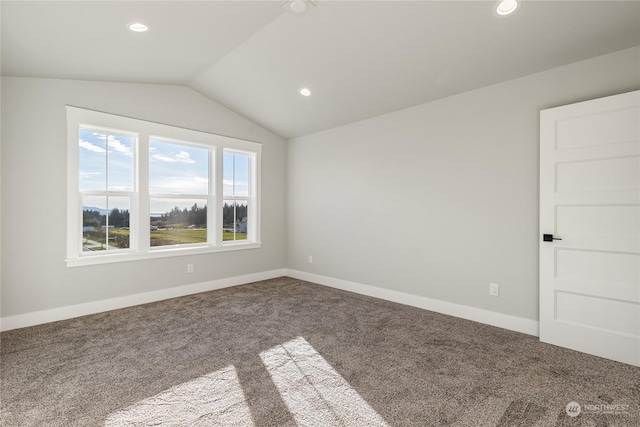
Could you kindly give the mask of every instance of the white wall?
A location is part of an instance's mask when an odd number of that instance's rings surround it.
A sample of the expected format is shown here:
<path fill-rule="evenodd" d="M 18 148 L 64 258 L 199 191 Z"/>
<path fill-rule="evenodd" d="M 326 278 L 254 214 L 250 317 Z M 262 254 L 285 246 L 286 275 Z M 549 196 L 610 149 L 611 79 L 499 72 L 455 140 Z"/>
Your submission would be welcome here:
<path fill-rule="evenodd" d="M 1 182 L 1 314 L 5 317 L 112 299 L 125 299 L 130 295 L 156 292 L 214 280 L 285 268 L 297 270 L 530 319 L 538 318 L 538 110 L 640 88 L 640 48 L 634 48 L 289 141 L 288 150 L 283 140 L 212 101 L 184 87 L 3 77 L 1 113 L 2 131 Z M 263 248 L 254 250 L 70 268 L 65 267 L 66 209 L 66 104 L 256 141 L 263 143 Z M 501 297 L 488 296 L 488 282 L 501 284 Z M 194 262 L 196 271 L 188 276 L 185 264 Z M 307 263 L 309 254 L 314 256 L 314 264 Z"/>
<path fill-rule="evenodd" d="M 2 207 L 1 312 L 4 317 L 115 298 L 219 279 L 285 268 L 286 142 L 280 138 L 186 87 L 2 77 L 2 154 L 1 183 Z M 65 265 L 66 215 L 66 104 L 142 119 L 255 141 L 263 143 L 262 168 L 262 235 L 263 245 L 261 249 L 70 268 Z M 195 273 L 186 274 L 186 263 L 195 263 Z"/>
<path fill-rule="evenodd" d="M 288 152 L 288 268 L 292 269 L 534 320 L 538 318 L 538 224 L 539 110 L 640 88 L 640 49 L 633 48 L 333 129 L 290 140 Z M 501 285 L 499 298 L 488 296 L 488 285 L 492 282 Z M 308 255 L 313 255 L 313 264 L 308 263 Z"/>

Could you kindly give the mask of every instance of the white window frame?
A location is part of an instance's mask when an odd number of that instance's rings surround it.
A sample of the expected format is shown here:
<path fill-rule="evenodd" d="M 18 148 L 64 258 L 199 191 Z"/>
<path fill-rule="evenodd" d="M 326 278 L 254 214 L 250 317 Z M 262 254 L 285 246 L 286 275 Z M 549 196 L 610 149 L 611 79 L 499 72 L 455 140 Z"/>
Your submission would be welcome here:
<path fill-rule="evenodd" d="M 218 252 L 236 250 L 261 248 L 261 207 L 260 186 L 262 145 L 258 143 L 209 133 L 74 107 L 67 105 L 67 252 L 66 263 L 68 267 Z M 130 196 L 130 248 L 113 251 L 101 251 L 92 253 L 82 252 L 82 194 L 79 189 L 79 127 L 98 129 L 102 131 L 137 135 L 134 151 L 134 190 L 126 194 Z M 207 197 L 207 242 L 200 244 L 150 247 L 149 206 L 151 196 L 149 192 L 149 142 L 151 138 L 163 141 L 209 149 L 209 193 Z M 249 233 L 245 241 L 222 241 L 223 173 L 222 162 L 224 149 L 249 154 L 251 159 L 249 197 L 250 208 L 248 213 Z M 169 195 L 176 198 L 206 198 L 201 195 Z"/>
<path fill-rule="evenodd" d="M 79 191 L 78 197 L 81 207 L 83 204 L 83 196 L 123 197 L 128 197 L 130 202 L 129 209 L 130 219 L 130 223 L 136 223 L 137 219 L 138 209 L 134 209 L 134 204 L 138 201 L 137 196 L 137 179 L 135 171 L 135 165 L 138 160 L 138 133 L 127 131 L 121 129 L 107 128 L 100 126 L 88 125 L 84 124 L 78 127 L 87 130 L 104 133 L 108 135 L 113 134 L 130 136 L 134 138 L 132 150 L 132 159 L 134 167 L 132 177 L 132 189 L 128 191 L 114 190 L 109 190 L 108 185 L 109 183 L 107 179 L 105 190 L 91 190 Z M 130 252 L 135 249 L 137 233 L 137 226 L 132 231 L 130 226 L 129 248 L 125 249 L 117 249 L 118 253 Z M 107 214 L 106 231 L 107 239 L 106 243 L 108 247 L 108 229 L 109 223 Z M 105 140 L 106 157 L 108 162 L 108 158 L 109 148 Z M 81 246 L 80 250 L 82 251 L 82 233 L 79 233 L 80 244 Z M 107 164 L 105 169 L 108 178 L 108 163 Z M 81 209 L 79 221 L 82 221 L 82 209 Z M 78 161 L 75 161 L 79 168 Z M 77 177 L 79 180 L 79 173 Z"/>
<path fill-rule="evenodd" d="M 255 232 L 258 228 L 256 222 L 256 217 L 251 214 L 254 205 L 257 206 L 257 200 L 254 193 L 251 191 L 258 183 L 253 172 L 256 168 L 257 159 L 255 153 L 227 147 L 222 150 L 220 157 L 223 158 L 225 152 L 230 152 L 236 154 L 241 154 L 248 155 L 250 164 L 249 171 L 249 191 L 247 196 L 231 195 L 233 196 L 225 196 L 223 191 L 220 192 L 222 201 L 221 206 L 224 205 L 224 201 L 227 200 L 236 202 L 239 201 L 243 201 L 247 202 L 248 210 L 249 213 L 247 219 L 247 240 L 251 241 L 256 239 Z M 244 240 L 229 240 L 223 241 L 223 245 L 229 245 L 242 244 Z M 222 215 L 222 208 L 220 211 L 220 215 Z"/>
<path fill-rule="evenodd" d="M 172 139 L 156 135 L 150 135 L 149 141 L 154 140 L 158 142 L 191 147 L 208 149 L 208 192 L 206 195 L 198 194 L 186 194 L 176 193 L 172 194 L 152 193 L 149 189 L 141 198 L 146 206 L 150 206 L 150 202 L 152 198 L 173 199 L 205 199 L 207 207 L 207 245 L 211 242 L 216 242 L 215 235 L 215 229 L 208 224 L 212 224 L 215 228 L 216 224 L 215 212 L 208 207 L 216 207 L 216 195 L 215 184 L 218 180 L 215 171 L 215 159 L 218 148 L 190 141 L 185 141 Z M 152 252 L 193 247 L 199 247 L 203 245 L 201 243 L 176 245 L 172 246 L 150 246 L 150 239 L 143 239 L 146 244 L 145 249 Z M 147 170 L 147 176 L 149 175 Z"/>

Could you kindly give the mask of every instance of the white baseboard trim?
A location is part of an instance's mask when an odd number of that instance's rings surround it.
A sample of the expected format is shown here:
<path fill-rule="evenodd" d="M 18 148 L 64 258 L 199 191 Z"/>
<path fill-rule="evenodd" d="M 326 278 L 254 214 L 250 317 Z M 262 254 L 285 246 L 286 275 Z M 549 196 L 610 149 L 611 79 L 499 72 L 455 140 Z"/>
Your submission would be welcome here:
<path fill-rule="evenodd" d="M 286 269 L 278 269 L 269 271 L 215 280 L 115 298 L 91 302 L 0 318 L 0 331 L 5 331 L 119 309 L 184 296 L 280 277 L 286 276 L 356 293 L 474 321 L 539 337 L 539 325 L 537 321 L 415 295 L 296 270 Z"/>
<path fill-rule="evenodd" d="M 143 293 L 68 306 L 0 318 L 0 330 L 5 331 L 88 315 L 143 304 L 214 290 L 285 276 L 286 269 L 269 271 L 209 281 Z"/>
<path fill-rule="evenodd" d="M 286 275 L 290 277 L 381 299 L 432 311 L 498 327 L 539 337 L 539 322 L 537 321 L 458 304 L 448 302 L 382 288 L 296 270 L 286 269 Z"/>

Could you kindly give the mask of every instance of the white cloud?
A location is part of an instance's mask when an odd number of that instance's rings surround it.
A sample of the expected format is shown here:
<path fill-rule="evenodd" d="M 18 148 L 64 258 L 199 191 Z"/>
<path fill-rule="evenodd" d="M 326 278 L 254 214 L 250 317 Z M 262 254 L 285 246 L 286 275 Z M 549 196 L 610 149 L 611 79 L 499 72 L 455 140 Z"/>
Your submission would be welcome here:
<path fill-rule="evenodd" d="M 239 181 L 235 181 L 235 187 L 238 188 L 248 188 L 248 183 L 246 182 Z M 230 180 L 223 180 L 223 185 L 229 187 L 233 187 L 234 185 L 234 181 Z"/>
<path fill-rule="evenodd" d="M 153 193 L 168 193 L 197 194 L 202 195 L 207 194 L 208 190 L 208 185 L 207 187 L 208 180 L 204 178 L 179 178 L 168 178 L 150 183 L 151 187 L 150 191 Z"/>
<path fill-rule="evenodd" d="M 192 164 L 196 161 L 191 158 L 189 153 L 184 151 L 180 151 L 179 153 L 171 153 L 170 156 L 158 153 L 152 155 L 152 159 L 160 161 L 170 163 L 183 163 Z"/>
<path fill-rule="evenodd" d="M 100 175 L 103 173 L 99 172 L 86 172 L 80 171 L 79 174 L 80 178 L 83 178 L 91 176 Z"/>
<path fill-rule="evenodd" d="M 132 157 L 133 153 L 131 147 L 125 145 L 114 137 L 112 136 L 114 135 L 109 135 L 109 139 L 108 143 L 109 147 L 113 149 L 115 151 L 123 154 L 129 157 Z"/>
<path fill-rule="evenodd" d="M 223 180 L 223 190 L 225 195 L 247 196 L 249 188 L 248 183 L 244 182 L 236 181 L 234 186 L 234 181 L 230 180 Z"/>
<path fill-rule="evenodd" d="M 176 153 L 176 158 L 183 160 L 188 160 L 186 159 L 192 160 L 190 159 L 190 155 L 189 153 L 184 151 L 180 151 L 177 155 Z"/>
<path fill-rule="evenodd" d="M 176 162 L 178 161 L 174 158 L 168 157 L 164 155 L 160 154 L 155 154 L 151 157 L 155 160 L 171 163 L 172 162 Z"/>
<path fill-rule="evenodd" d="M 117 152 L 127 155 L 128 157 L 132 157 L 133 153 L 132 152 L 132 148 L 124 144 L 120 141 L 112 134 L 108 134 L 108 139 L 107 143 L 110 148 Z M 96 132 L 91 133 L 96 139 L 104 141 L 107 140 L 107 134 Z"/>
<path fill-rule="evenodd" d="M 90 142 L 84 140 L 80 140 L 79 142 L 79 146 L 93 152 L 100 153 L 106 153 L 106 150 L 103 148 L 93 144 Z"/>

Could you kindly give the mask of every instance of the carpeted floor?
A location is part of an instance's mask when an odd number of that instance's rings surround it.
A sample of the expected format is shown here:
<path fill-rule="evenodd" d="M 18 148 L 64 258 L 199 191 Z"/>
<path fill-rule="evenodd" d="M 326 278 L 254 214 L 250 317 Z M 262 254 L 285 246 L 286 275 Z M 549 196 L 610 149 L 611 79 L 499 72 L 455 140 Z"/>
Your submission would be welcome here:
<path fill-rule="evenodd" d="M 161 425 L 192 426 L 367 426 L 640 426 L 640 369 L 541 343 L 534 337 L 292 279 L 282 278 L 8 332 L 1 333 L 1 399 L 0 418 L 3 426 L 138 426 Z M 577 417 L 567 416 L 566 405 L 577 401 L 581 411 Z"/>

